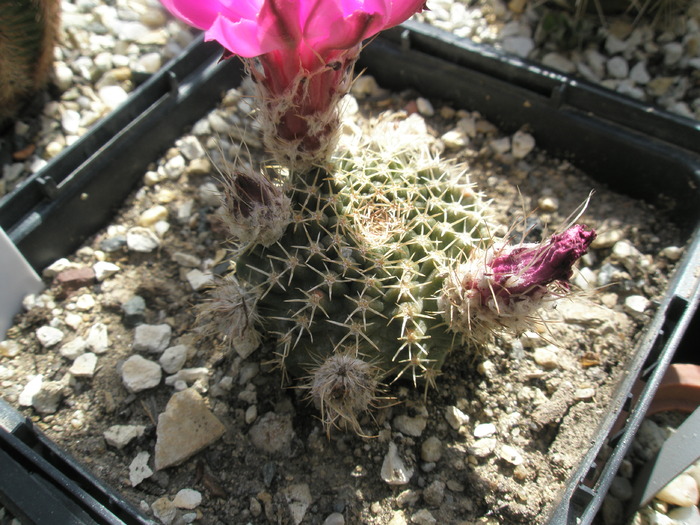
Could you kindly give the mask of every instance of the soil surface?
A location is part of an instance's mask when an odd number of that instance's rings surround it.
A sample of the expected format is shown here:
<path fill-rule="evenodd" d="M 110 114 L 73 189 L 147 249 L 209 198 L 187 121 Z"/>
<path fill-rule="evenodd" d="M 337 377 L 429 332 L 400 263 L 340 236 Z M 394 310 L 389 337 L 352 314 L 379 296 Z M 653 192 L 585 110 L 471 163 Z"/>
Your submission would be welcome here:
<path fill-rule="evenodd" d="M 522 232 L 522 219 L 530 230 L 527 241 L 534 241 L 567 223 L 567 218 L 596 190 L 579 222 L 598 230 L 599 238 L 580 264 L 573 292 L 544 314 L 547 320 L 520 337 L 502 335 L 477 352 L 453 351 L 434 389 L 415 388 L 410 380 L 386 387 L 392 401 L 362 422 L 370 438 L 336 432 L 327 437 L 314 409 L 299 389 L 285 388 L 281 372 L 270 365 L 275 343 L 270 339 L 246 359 L 194 339 L 195 309 L 207 297 L 204 290 L 194 291 L 176 252 L 197 256 L 199 270 L 216 269 L 226 253 L 206 183 L 218 183 L 214 163 L 239 140 L 214 134 L 204 118 L 188 136 L 197 136 L 208 152 L 204 158 L 190 159 L 160 179 L 150 174 L 116 214 L 114 222 L 68 258 L 76 267 L 89 268 L 101 259 L 119 265 L 118 273 L 71 292 L 47 278 L 47 292 L 30 302 L 7 336 L 22 349 L 16 356 L 0 356 L 0 395 L 17 407 L 25 386 L 34 374 L 62 384 L 62 400 L 54 413 L 39 414 L 32 406 L 20 407 L 45 433 L 150 517 L 154 502 L 186 488 L 201 492 L 202 501 L 194 510 L 182 509 L 161 515 L 161 522 L 233 523 L 350 523 L 543 524 L 572 472 L 597 436 L 596 430 L 669 277 L 681 238 L 675 228 L 646 204 L 613 193 L 566 162 L 551 158 L 537 148 L 520 160 L 498 144 L 505 136 L 477 116 L 432 102 L 436 115 L 420 117 L 437 148 L 445 145 L 441 137 L 463 117 L 477 124 L 463 147 L 445 149 L 441 156 L 464 161 L 470 181 L 490 200 L 494 235 Z M 133 354 L 134 328 L 125 319 L 123 304 L 135 295 L 145 298 L 144 324 L 167 324 L 173 329 L 169 346 L 183 344 L 190 348 L 185 368 L 205 367 L 206 373 L 192 384 L 225 428 L 225 435 L 178 466 L 162 469 L 132 487 L 128 467 L 140 451 L 154 455 L 157 421 L 175 390 L 166 383 L 132 394 L 123 386 L 121 364 Z M 98 323 L 107 325 L 109 344 L 91 377 L 75 377 L 68 372 L 73 362 L 60 354 L 60 348 Z M 143 221 L 143 212 L 159 205 L 167 208 L 167 232 L 160 221 L 159 248 L 145 254 L 123 247 L 107 252 L 110 241 Z M 399 112 L 399 119 L 424 108 L 414 92 L 395 94 L 378 91 L 361 100 L 353 121 L 362 128 L 386 111 Z M 120 450 L 105 443 L 104 431 L 116 424 L 145 425 L 145 432 Z M 239 116 L 248 101 L 234 90 L 216 112 L 254 136 L 254 128 Z M 408 481 L 389 485 L 380 473 L 394 443 Z M 48 324 L 64 332 L 63 342 L 47 349 L 39 341 L 35 331 Z M 252 438 L 251 430 L 272 412 L 280 426 L 262 441 Z M 165 173 L 165 164 L 181 154 L 175 147 L 151 167 L 151 173 Z M 648 301 L 638 312 L 627 299 L 640 296 Z M 282 441 L 276 452 L 265 452 L 265 445 Z"/>

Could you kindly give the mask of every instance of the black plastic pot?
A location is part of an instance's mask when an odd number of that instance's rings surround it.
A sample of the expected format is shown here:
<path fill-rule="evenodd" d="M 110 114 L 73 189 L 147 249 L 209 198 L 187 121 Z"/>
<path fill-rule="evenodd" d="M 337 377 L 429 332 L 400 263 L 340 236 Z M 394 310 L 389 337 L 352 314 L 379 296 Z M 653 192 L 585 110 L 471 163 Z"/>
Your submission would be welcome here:
<path fill-rule="evenodd" d="M 363 51 L 359 65 L 386 87 L 397 89 L 413 88 L 427 96 L 479 112 L 507 132 L 529 125 L 539 145 L 553 155 L 564 157 L 616 191 L 643 200 L 664 212 L 684 233 L 689 247 L 644 336 L 632 353 L 626 376 L 621 380 L 597 432 L 597 438 L 569 480 L 549 519 L 550 525 L 591 524 L 668 364 L 688 327 L 700 298 L 700 276 L 695 268 L 700 258 L 700 126 L 697 122 L 663 112 L 586 83 L 419 24 L 409 23 L 381 34 Z M 216 66 L 217 47 L 198 43 L 166 70 L 143 86 L 144 98 L 123 109 L 126 115 L 114 115 L 114 120 L 80 141 L 86 147 L 80 152 L 66 152 L 60 174 L 42 173 L 0 204 L 0 223 L 36 269 L 68 253 L 107 221 L 149 163 L 216 100 L 219 91 L 237 85 L 242 77 L 235 60 Z M 639 395 L 632 394 L 632 387 L 639 379 L 647 384 Z M 628 415 L 619 425 L 614 424 L 624 409 Z"/>

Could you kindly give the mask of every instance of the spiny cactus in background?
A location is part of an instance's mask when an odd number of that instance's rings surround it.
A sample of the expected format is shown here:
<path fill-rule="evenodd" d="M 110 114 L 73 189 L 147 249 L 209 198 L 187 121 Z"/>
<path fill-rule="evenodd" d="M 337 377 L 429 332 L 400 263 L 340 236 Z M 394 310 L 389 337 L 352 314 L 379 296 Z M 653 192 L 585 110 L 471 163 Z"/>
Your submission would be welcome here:
<path fill-rule="evenodd" d="M 548 284 L 569 279 L 573 262 L 583 254 L 595 235 L 579 227 L 538 246 L 491 246 L 482 200 L 455 165 L 431 156 L 424 145 L 397 148 L 368 141 L 336 157 L 333 170 L 313 169 L 272 183 L 244 171 L 234 173 L 223 194 L 223 211 L 234 237 L 241 231 L 234 273 L 226 278 L 203 309 L 201 319 L 206 320 L 205 333 L 226 333 L 229 343 L 244 357 L 253 351 L 261 330 L 275 336 L 280 367 L 293 377 L 304 378 L 326 426 L 348 426 L 361 433 L 358 416 L 375 404 L 380 383 L 402 377 L 433 384 L 457 337 L 483 343 L 495 329 L 522 329 L 548 294 Z M 264 243 L 246 233 L 259 230 L 262 223 L 275 225 Z M 245 193 L 230 189 L 245 186 Z M 275 217 L 261 222 L 257 217 Z"/>
<path fill-rule="evenodd" d="M 0 0 L 0 126 L 18 113 L 27 99 L 46 85 L 53 61 L 53 49 L 58 33 L 60 5 L 59 0 Z"/>

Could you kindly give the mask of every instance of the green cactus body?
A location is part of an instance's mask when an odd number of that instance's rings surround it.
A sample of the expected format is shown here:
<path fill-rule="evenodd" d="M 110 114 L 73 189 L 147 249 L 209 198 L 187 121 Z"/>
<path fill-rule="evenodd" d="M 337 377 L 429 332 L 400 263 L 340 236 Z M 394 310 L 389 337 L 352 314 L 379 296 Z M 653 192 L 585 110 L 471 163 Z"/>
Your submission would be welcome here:
<path fill-rule="evenodd" d="M 58 0 L 0 0 L 0 123 L 16 114 L 28 97 L 45 85 L 53 62 L 53 49 L 58 30 L 60 5 Z"/>
<path fill-rule="evenodd" d="M 357 159 L 349 155 L 340 159 L 335 174 L 318 169 L 296 177 L 291 193 L 292 219 L 284 236 L 275 244 L 265 247 L 260 244 L 250 246 L 236 260 L 236 277 L 258 293 L 257 312 L 267 330 L 277 336 L 280 358 L 285 370 L 295 376 L 306 376 L 332 354 L 358 356 L 378 369 L 381 375 L 420 377 L 430 379 L 438 373 L 452 345 L 453 335 L 449 332 L 437 305 L 444 278 L 457 261 L 481 240 L 483 231 L 479 199 L 469 185 L 457 184 L 454 169 L 446 171 L 446 164 L 418 150 L 390 156 L 368 149 Z"/>

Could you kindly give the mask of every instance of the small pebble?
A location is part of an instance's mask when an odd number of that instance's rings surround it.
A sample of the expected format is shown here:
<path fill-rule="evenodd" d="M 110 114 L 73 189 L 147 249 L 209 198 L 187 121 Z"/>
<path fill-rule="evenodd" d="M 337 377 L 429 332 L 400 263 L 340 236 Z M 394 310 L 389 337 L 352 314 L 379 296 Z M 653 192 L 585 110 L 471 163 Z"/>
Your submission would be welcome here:
<path fill-rule="evenodd" d="M 138 485 L 144 480 L 152 476 L 154 471 L 147 465 L 151 454 L 145 451 L 140 451 L 132 461 L 129 467 L 129 477 L 132 488 Z"/>
<path fill-rule="evenodd" d="M 176 507 L 190 510 L 195 508 L 200 505 L 202 498 L 202 494 L 196 490 L 190 489 L 185 488 L 180 490 L 173 499 L 173 503 Z"/>

